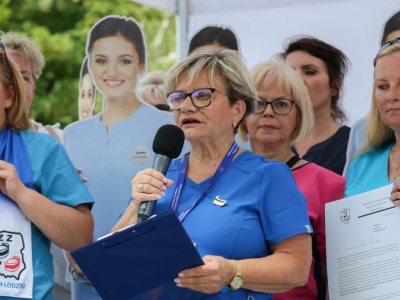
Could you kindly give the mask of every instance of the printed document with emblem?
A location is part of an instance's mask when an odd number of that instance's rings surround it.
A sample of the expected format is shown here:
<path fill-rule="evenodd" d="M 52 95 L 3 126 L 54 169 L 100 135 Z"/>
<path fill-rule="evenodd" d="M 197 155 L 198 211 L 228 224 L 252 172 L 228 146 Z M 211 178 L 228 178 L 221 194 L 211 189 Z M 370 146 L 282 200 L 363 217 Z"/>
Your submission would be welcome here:
<path fill-rule="evenodd" d="M 328 203 L 325 207 L 326 215 L 326 241 L 329 294 L 330 298 L 335 300 L 400 299 L 400 237 L 399 233 L 400 223 L 400 207 L 397 207 L 389 200 L 393 184 L 364 193 Z"/>
<path fill-rule="evenodd" d="M 150 218 L 138 224 L 123 229 L 76 250 L 72 251 L 71 254 L 89 280 L 102 298 L 106 300 L 149 299 L 160 299 L 159 295 L 163 295 L 162 299 L 183 293 L 181 299 L 190 290 L 177 287 L 173 281 L 182 270 L 202 265 L 203 261 L 176 215 L 174 211 L 170 211 Z M 194 292 L 200 295 L 205 294 Z"/>

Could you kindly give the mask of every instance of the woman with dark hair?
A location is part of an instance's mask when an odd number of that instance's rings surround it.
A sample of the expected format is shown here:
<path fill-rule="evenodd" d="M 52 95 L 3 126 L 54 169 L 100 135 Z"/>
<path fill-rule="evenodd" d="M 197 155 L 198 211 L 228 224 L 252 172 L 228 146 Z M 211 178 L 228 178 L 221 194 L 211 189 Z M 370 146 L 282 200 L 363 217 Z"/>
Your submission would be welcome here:
<path fill-rule="evenodd" d="M 89 118 L 93 115 L 93 110 L 96 104 L 96 91 L 87 66 L 87 58 L 85 58 L 82 64 L 80 80 L 79 88 L 78 107 L 79 120 L 83 120 Z"/>
<path fill-rule="evenodd" d="M 133 18 L 122 17 L 116 16 L 109 16 L 104 18 L 99 21 L 93 26 L 91 31 L 88 36 L 88 40 L 86 46 L 86 53 L 90 56 L 93 52 L 94 43 L 99 40 L 103 38 L 119 36 L 123 37 L 127 41 L 131 43 L 135 48 L 139 61 L 139 65 L 144 67 L 146 64 L 146 49 L 144 36 L 140 27 L 134 20 Z"/>
<path fill-rule="evenodd" d="M 350 129 L 349 127 L 341 125 L 345 118 L 345 114 L 340 106 L 340 102 L 344 78 L 348 68 L 349 61 L 343 52 L 333 46 L 313 37 L 296 37 L 289 41 L 280 57 L 290 64 L 300 73 L 307 88 L 313 105 L 315 120 L 315 125 L 310 135 L 300 143 L 293 144 L 293 149 L 294 153 L 307 160 L 313 162 L 338 174 L 342 175 L 346 159 L 346 152 Z"/>
<path fill-rule="evenodd" d="M 146 49 L 144 36 L 138 23 L 132 18 L 117 16 L 107 16 L 96 23 L 89 32 L 86 48 L 89 71 L 96 87 L 97 91 L 103 94 L 103 110 L 91 118 L 68 125 L 64 131 L 63 143 L 75 166 L 82 169 L 81 175 L 87 178 L 87 186 L 96 202 L 92 212 L 95 222 L 94 235 L 95 239 L 109 232 L 126 205 L 126 197 L 130 192 L 130 183 L 133 174 L 142 169 L 151 166 L 154 159 L 152 148 L 153 139 L 158 129 L 165 124 L 173 124 L 174 120 L 170 113 L 161 111 L 140 101 L 136 91 L 139 78 L 146 72 Z M 94 288 L 88 285 L 79 267 L 70 259 L 73 268 L 71 272 L 75 280 L 72 285 L 72 299 L 101 299 Z"/>
<path fill-rule="evenodd" d="M 188 54 L 190 54 L 195 51 L 199 51 L 203 50 L 207 48 L 218 48 L 222 47 L 233 50 L 239 51 L 239 47 L 238 40 L 234 32 L 230 28 L 217 26 L 207 26 L 197 32 L 192 38 L 189 45 Z"/>
<path fill-rule="evenodd" d="M 386 22 L 383 29 L 381 42 L 381 46 L 397 37 L 400 37 L 400 11 L 398 11 L 389 18 Z"/>

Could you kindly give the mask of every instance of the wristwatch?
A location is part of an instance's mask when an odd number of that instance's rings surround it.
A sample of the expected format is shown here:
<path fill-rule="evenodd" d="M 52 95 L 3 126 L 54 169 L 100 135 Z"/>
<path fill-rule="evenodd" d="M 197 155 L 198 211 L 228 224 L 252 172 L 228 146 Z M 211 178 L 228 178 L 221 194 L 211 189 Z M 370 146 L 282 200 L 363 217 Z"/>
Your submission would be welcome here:
<path fill-rule="evenodd" d="M 240 288 L 241 287 L 243 283 L 242 272 L 242 267 L 240 262 L 236 260 L 234 260 L 236 267 L 236 273 L 229 285 L 227 285 L 228 288 L 232 290 L 236 290 Z"/>

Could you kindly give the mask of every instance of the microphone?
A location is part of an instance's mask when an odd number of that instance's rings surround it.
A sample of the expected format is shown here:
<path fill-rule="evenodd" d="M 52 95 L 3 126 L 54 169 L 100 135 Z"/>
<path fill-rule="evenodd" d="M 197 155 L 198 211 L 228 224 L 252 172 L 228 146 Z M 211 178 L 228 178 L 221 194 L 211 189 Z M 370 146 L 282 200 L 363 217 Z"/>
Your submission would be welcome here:
<path fill-rule="evenodd" d="M 167 124 L 160 127 L 157 132 L 153 141 L 153 152 L 156 154 L 154 159 L 152 168 L 156 170 L 165 175 L 173 158 L 177 158 L 180 154 L 183 148 L 184 141 L 185 139 L 183 131 L 179 127 L 169 124 Z M 140 204 L 138 215 L 138 223 L 149 218 L 153 213 L 157 201 L 147 201 Z"/>

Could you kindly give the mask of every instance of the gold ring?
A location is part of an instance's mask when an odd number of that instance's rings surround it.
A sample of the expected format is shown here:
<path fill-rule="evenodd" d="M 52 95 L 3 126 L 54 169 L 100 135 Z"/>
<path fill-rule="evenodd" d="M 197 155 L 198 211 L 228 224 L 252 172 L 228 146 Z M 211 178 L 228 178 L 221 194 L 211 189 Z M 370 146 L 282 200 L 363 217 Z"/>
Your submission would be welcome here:
<path fill-rule="evenodd" d="M 144 184 L 139 184 L 138 191 L 139 193 L 143 193 Z"/>

